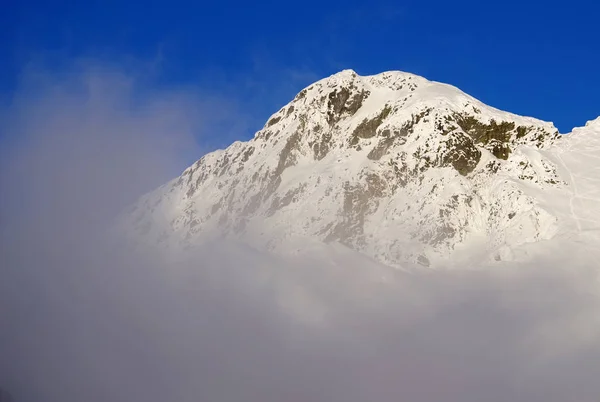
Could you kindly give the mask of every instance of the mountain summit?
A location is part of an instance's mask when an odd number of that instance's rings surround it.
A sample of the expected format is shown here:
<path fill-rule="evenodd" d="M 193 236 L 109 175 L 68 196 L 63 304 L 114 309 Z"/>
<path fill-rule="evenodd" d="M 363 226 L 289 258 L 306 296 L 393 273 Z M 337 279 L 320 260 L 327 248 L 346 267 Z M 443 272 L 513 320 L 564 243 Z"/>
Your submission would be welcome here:
<path fill-rule="evenodd" d="M 520 246 L 583 230 L 581 219 L 576 216 L 577 202 L 576 178 L 569 164 L 582 163 L 581 153 L 600 140 L 597 121 L 562 137 L 552 123 L 504 112 L 486 105 L 454 87 L 404 72 L 394 71 L 363 77 L 350 70 L 345 70 L 304 88 L 292 101 L 270 117 L 263 128 L 249 142 L 235 142 L 226 149 L 207 154 L 183 172 L 181 176 L 142 198 L 125 219 L 131 233 L 175 251 L 220 236 L 238 239 L 260 248 L 287 252 L 316 243 L 340 243 L 386 264 L 397 266 L 416 264 L 429 267 L 449 266 L 477 259 L 500 261 L 514 258 Z M 597 169 L 588 184 L 599 188 L 600 182 L 591 184 L 598 176 Z"/>

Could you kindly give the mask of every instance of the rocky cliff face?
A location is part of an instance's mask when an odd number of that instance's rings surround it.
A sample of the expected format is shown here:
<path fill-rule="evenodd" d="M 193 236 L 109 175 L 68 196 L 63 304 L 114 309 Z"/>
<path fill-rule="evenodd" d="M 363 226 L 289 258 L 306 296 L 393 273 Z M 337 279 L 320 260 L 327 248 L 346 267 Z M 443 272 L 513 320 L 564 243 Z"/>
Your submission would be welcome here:
<path fill-rule="evenodd" d="M 147 242 L 177 251 L 219 236 L 237 238 L 258 247 L 278 251 L 295 250 L 308 242 L 338 242 L 389 265 L 417 264 L 430 267 L 463 263 L 466 259 L 479 258 L 498 260 L 512 258 L 510 250 L 523 244 L 553 238 L 562 226 L 559 214 L 539 201 L 539 195 L 550 191 L 571 192 L 570 179 L 556 154 L 566 142 L 551 123 L 507 113 L 485 105 L 454 87 L 402 72 L 390 72 L 363 77 L 347 69 L 309 86 L 270 118 L 251 141 L 234 143 L 226 149 L 207 154 L 172 181 L 142 198 L 124 220 L 129 232 L 143 237 Z"/>

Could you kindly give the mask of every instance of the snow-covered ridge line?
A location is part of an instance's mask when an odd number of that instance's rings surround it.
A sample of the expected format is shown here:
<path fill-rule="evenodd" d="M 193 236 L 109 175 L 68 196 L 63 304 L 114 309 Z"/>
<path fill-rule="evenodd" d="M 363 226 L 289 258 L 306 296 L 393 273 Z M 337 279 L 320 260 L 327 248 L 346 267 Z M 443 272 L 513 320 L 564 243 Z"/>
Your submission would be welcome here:
<path fill-rule="evenodd" d="M 499 260 L 515 258 L 515 250 L 527 243 L 543 241 L 582 226 L 573 224 L 572 203 L 557 205 L 574 190 L 569 168 L 557 155 L 574 146 L 551 123 L 502 111 L 488 106 L 450 85 L 434 82 L 412 74 L 395 71 L 361 77 L 351 70 L 345 70 L 306 87 L 289 103 L 271 116 L 251 141 L 234 143 L 226 149 L 207 154 L 183 172 L 180 177 L 141 199 L 135 210 L 124 220 L 132 233 L 176 251 L 218 236 L 232 237 L 269 250 L 285 252 L 306 248 L 309 243 L 341 243 L 389 265 L 416 264 L 434 267 L 451 260 L 459 264 L 476 254 L 481 258 Z M 590 123 L 583 131 L 594 129 L 597 123 Z M 552 192 L 554 199 L 544 198 Z"/>

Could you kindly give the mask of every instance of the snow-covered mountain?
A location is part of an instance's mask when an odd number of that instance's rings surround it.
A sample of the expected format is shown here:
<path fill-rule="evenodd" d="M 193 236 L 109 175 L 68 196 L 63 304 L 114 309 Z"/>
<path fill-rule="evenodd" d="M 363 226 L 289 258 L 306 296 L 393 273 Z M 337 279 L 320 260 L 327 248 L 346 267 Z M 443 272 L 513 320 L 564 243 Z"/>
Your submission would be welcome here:
<path fill-rule="evenodd" d="M 523 245 L 555 239 L 596 234 L 600 227 L 600 118 L 564 136 L 550 123 L 497 110 L 451 86 L 403 72 L 388 72 L 371 76 L 360 76 L 348 69 L 309 86 L 271 117 L 254 138 L 205 155 L 175 179 L 143 197 L 124 220 L 128 232 L 174 252 L 222 236 L 239 240 L 259 248 L 288 253 L 325 243 L 339 242 L 380 262 L 395 266 L 417 264 L 430 267 L 460 265 L 473 260 L 504 261 L 522 257 Z"/>

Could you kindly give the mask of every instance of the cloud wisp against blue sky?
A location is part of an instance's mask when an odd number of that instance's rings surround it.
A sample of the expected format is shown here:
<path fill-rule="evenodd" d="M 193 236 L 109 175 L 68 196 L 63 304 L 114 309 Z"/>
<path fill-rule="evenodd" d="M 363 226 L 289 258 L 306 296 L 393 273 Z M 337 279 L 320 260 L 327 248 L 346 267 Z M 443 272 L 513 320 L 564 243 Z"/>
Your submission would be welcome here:
<path fill-rule="evenodd" d="M 317 79 L 350 67 L 360 74 L 370 74 L 388 70 L 404 70 L 454 85 L 493 106 L 516 113 L 553 121 L 563 133 L 600 115 L 596 95 L 600 90 L 600 79 L 597 73 L 599 33 L 594 18 L 600 6 L 587 1 L 578 0 L 552 7 L 544 3 L 509 0 L 501 3 L 432 1 L 426 2 L 408 1 L 400 3 L 387 1 L 364 2 L 350 1 L 282 3 L 148 1 L 113 2 L 49 3 L 33 1 L 6 4 L 0 17 L 0 50 L 4 56 L 0 66 L 0 90 L 6 99 L 14 89 L 24 65 L 40 62 L 59 70 L 75 58 L 90 57 L 125 63 L 129 60 L 155 60 L 158 80 L 153 84 L 200 87 L 232 98 L 249 117 L 247 123 L 236 128 L 236 138 L 247 139 L 271 114 L 288 101 L 303 87 Z"/>

